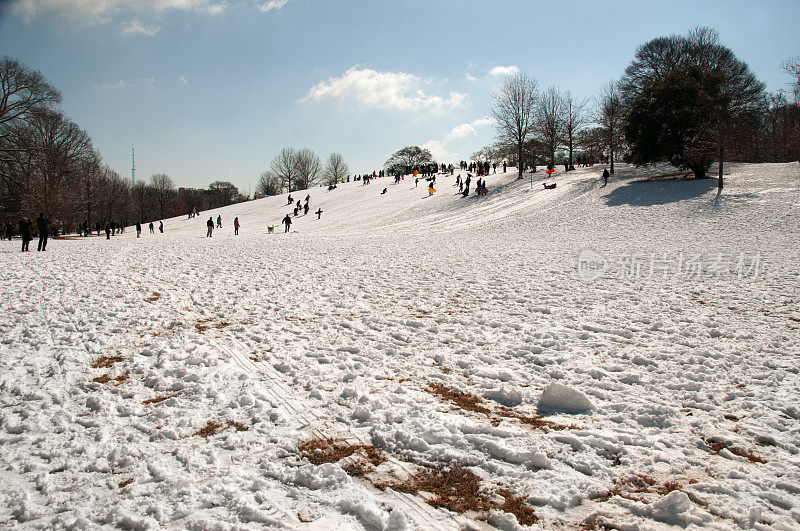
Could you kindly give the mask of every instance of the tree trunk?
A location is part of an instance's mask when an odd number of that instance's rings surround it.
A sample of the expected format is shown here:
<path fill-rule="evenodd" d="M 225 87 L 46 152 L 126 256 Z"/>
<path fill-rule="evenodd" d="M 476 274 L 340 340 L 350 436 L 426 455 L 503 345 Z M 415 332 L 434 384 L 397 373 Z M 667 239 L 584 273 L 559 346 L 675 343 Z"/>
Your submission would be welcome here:
<path fill-rule="evenodd" d="M 723 189 L 723 175 L 724 153 L 724 147 L 723 140 L 721 140 L 719 148 L 718 181 L 718 189 L 721 190 Z"/>
<path fill-rule="evenodd" d="M 610 174 L 614 174 L 614 151 L 612 148 L 610 155 Z"/>
<path fill-rule="evenodd" d="M 518 179 L 522 179 L 523 167 L 523 150 L 521 146 L 518 149 Z"/>
<path fill-rule="evenodd" d="M 569 146 L 568 164 L 568 168 L 572 168 L 573 164 L 573 145 L 572 136 L 570 133 L 568 142 Z"/>

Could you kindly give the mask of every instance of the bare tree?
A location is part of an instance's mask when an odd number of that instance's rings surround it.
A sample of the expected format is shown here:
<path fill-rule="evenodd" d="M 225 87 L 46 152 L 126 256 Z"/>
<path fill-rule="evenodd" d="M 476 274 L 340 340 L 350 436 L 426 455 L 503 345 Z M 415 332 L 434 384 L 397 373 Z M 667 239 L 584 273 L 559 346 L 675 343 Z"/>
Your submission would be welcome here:
<path fill-rule="evenodd" d="M 143 223 L 150 217 L 153 205 L 153 190 L 145 181 L 139 180 L 134 183 L 131 189 L 131 193 L 134 210 L 134 214 L 136 221 Z"/>
<path fill-rule="evenodd" d="M 159 210 L 159 219 L 165 219 L 167 213 L 171 213 L 175 203 L 176 195 L 176 188 L 173 180 L 164 173 L 151 175 L 150 185 L 153 189 L 154 198 Z"/>
<path fill-rule="evenodd" d="M 289 192 L 296 190 L 297 168 L 297 152 L 294 148 L 284 147 L 270 163 L 270 170 L 279 180 L 281 184 L 281 188 Z"/>
<path fill-rule="evenodd" d="M 297 189 L 305 189 L 309 188 L 315 184 L 320 174 L 322 168 L 322 164 L 318 155 L 313 151 L 307 148 L 298 150 L 296 160 Z"/>
<path fill-rule="evenodd" d="M 330 185 L 338 183 L 347 176 L 349 169 L 341 154 L 337 152 L 332 152 L 327 159 L 323 175 L 326 184 Z"/>
<path fill-rule="evenodd" d="M 535 79 L 530 79 L 523 73 L 519 73 L 505 79 L 498 93 L 494 94 L 495 106 L 492 112 L 497 130 L 499 142 L 513 148 L 517 155 L 518 173 L 518 178 L 522 178 L 522 174 L 524 167 L 524 153 L 526 144 L 534 132 L 535 116 L 534 112 L 538 97 L 537 83 Z"/>
<path fill-rule="evenodd" d="M 61 103 L 61 94 L 49 84 L 41 73 L 29 69 L 17 61 L 5 55 L 0 60 L 0 127 L 4 128 L 14 123 L 27 119 L 33 110 L 51 108 Z M 1 128 L 0 134 L 6 133 Z"/>
<path fill-rule="evenodd" d="M 275 174 L 268 170 L 260 174 L 255 190 L 255 198 L 260 198 L 265 196 L 276 195 L 281 192 L 281 181 Z"/>
<path fill-rule="evenodd" d="M 87 133 L 74 123 L 57 112 L 42 110 L 31 113 L 29 124 L 36 147 L 31 161 L 30 172 L 27 176 L 27 205 L 30 210 L 46 212 L 52 219 L 59 218 L 63 220 L 70 217 L 67 200 L 77 192 L 77 186 L 70 186 L 77 183 L 83 161 L 96 156 L 91 140 Z"/>
<path fill-rule="evenodd" d="M 556 87 L 550 87 L 543 92 L 540 98 L 536 114 L 536 133 L 549 157 L 551 164 L 555 165 L 555 153 L 561 147 L 565 129 L 565 109 L 564 98 Z"/>
<path fill-rule="evenodd" d="M 588 100 L 584 99 L 579 101 L 575 100 L 571 92 L 567 91 L 563 96 L 564 136 L 564 142 L 568 150 L 568 167 L 573 168 L 573 151 L 579 135 L 589 122 L 588 104 Z"/>
<path fill-rule="evenodd" d="M 615 155 L 621 148 L 624 143 L 623 125 L 624 119 L 624 109 L 619 89 L 617 83 L 612 81 L 601 88 L 598 100 L 598 110 L 597 121 L 600 125 L 602 129 L 603 148 L 608 152 L 610 161 L 610 173 L 614 175 L 614 159 Z"/>

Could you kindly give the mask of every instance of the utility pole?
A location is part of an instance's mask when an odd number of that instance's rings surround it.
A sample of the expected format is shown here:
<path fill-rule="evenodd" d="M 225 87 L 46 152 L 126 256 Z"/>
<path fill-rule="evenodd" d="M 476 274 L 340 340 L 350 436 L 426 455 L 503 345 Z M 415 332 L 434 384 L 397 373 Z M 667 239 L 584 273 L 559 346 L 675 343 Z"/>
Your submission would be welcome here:
<path fill-rule="evenodd" d="M 131 180 L 131 184 L 132 188 L 135 183 L 135 148 L 132 148 L 132 170 L 131 176 L 132 174 Z"/>

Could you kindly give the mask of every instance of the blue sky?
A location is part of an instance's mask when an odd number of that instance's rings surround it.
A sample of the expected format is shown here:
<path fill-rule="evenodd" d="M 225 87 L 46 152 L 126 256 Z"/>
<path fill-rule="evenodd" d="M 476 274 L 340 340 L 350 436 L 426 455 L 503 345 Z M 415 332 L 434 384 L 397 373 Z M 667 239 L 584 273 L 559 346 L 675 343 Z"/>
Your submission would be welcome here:
<path fill-rule="evenodd" d="M 639 44 L 662 34 L 685 33 L 697 24 L 717 28 L 723 41 L 775 92 L 790 80 L 780 69 L 781 62 L 800 53 L 800 1 L 587 1 L 583 2 L 394 0 L 6 0 L 0 4 L 0 51 L 40 71 L 63 93 L 63 111 L 90 133 L 105 162 L 121 174 L 129 176 L 131 147 L 136 147 L 137 178 L 164 171 L 180 186 L 204 186 L 215 180 L 230 180 L 246 193 L 282 146 L 313 149 L 324 159 L 332 150 L 342 153 L 354 174 L 377 170 L 393 151 L 407 145 L 425 145 L 439 158 L 455 162 L 494 140 L 491 96 L 506 73 L 518 69 L 537 79 L 542 89 L 553 84 L 580 97 L 593 97 L 601 85 L 620 76 Z"/>

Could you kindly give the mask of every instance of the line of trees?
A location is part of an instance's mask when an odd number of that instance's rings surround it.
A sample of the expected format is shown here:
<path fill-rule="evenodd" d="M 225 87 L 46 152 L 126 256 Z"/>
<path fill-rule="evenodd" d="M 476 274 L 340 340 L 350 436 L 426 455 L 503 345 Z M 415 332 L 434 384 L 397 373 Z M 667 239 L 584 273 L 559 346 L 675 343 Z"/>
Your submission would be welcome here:
<path fill-rule="evenodd" d="M 717 32 L 707 28 L 696 28 L 687 35 L 659 37 L 640 46 L 622 78 L 604 85 L 591 106 L 589 100 L 575 100 L 570 92 L 561 92 L 556 86 L 539 91 L 537 81 L 522 73 L 508 77 L 495 95 L 493 115 L 497 132 L 496 144 L 484 148 L 476 154 L 488 160 L 507 160 L 519 167 L 519 178 L 525 168 L 544 163 L 564 163 L 570 169 L 576 160 L 583 162 L 607 161 L 613 174 L 615 161 L 622 155 L 626 161 L 639 165 L 664 161 L 693 172 L 696 177 L 704 177 L 714 162 L 718 162 L 718 183 L 722 188 L 724 161 L 759 162 L 767 161 L 780 162 L 800 160 L 800 57 L 784 62 L 783 69 L 793 77 L 791 97 L 783 91 L 767 95 L 764 85 L 732 51 L 721 43 Z"/>
<path fill-rule="evenodd" d="M 268 169 L 260 175 L 256 187 L 254 197 L 257 198 L 310 188 L 321 183 L 329 185 L 342 181 L 348 174 L 349 168 L 342 155 L 336 152 L 330 154 L 324 165 L 317 154 L 308 148 L 298 150 L 291 147 L 284 147 L 271 161 Z"/>
<path fill-rule="evenodd" d="M 91 229 L 96 223 L 115 222 L 126 224 L 161 219 L 247 200 L 232 183 L 221 181 L 211 183 L 207 189 L 176 189 L 173 179 L 163 173 L 154 175 L 147 181 L 142 180 L 132 183 L 104 164 L 89 135 L 60 110 L 61 94 L 38 72 L 32 70 L 10 57 L 1 57 L 0 62 L 0 222 L 13 222 L 23 216 L 32 218 L 42 211 L 55 222 L 54 228 L 72 231 L 85 222 Z"/>

